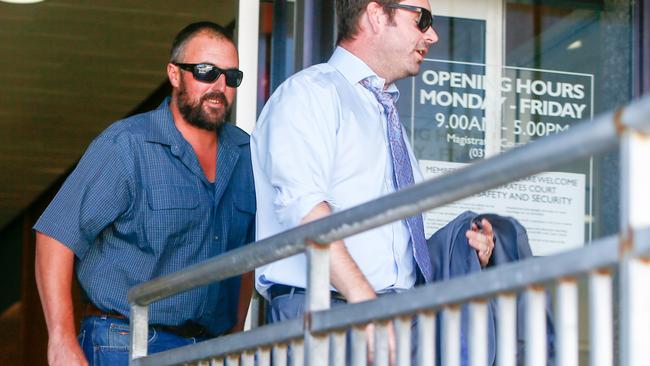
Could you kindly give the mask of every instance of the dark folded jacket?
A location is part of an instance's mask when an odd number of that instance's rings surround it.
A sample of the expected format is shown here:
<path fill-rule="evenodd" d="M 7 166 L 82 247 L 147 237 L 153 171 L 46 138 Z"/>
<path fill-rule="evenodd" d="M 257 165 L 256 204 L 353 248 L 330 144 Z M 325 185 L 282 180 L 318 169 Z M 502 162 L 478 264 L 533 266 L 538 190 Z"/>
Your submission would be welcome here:
<path fill-rule="evenodd" d="M 486 218 L 493 226 L 496 241 L 494 250 L 488 266 L 494 266 L 531 257 L 532 255 L 525 228 L 515 219 L 494 214 L 487 214 L 479 215 L 471 211 L 465 211 L 445 226 L 432 235 L 428 240 L 429 253 L 433 269 L 433 281 L 441 281 L 482 270 L 475 250 L 469 246 L 465 233 L 471 226 L 472 220 Z M 496 365 L 496 330 L 499 325 L 496 299 L 492 299 L 488 304 L 488 365 Z M 517 300 L 517 340 L 518 344 L 517 357 L 518 364 L 523 364 L 525 359 L 525 313 L 526 303 L 525 294 L 519 294 Z M 469 309 L 467 303 L 461 307 L 461 364 L 466 366 L 469 362 L 469 346 L 468 342 L 469 326 Z M 550 365 L 554 364 L 554 331 L 549 297 L 547 295 L 547 347 Z M 436 324 L 438 334 L 436 341 L 438 364 L 441 364 L 442 354 L 442 330 L 444 326 L 443 318 L 439 315 Z"/>

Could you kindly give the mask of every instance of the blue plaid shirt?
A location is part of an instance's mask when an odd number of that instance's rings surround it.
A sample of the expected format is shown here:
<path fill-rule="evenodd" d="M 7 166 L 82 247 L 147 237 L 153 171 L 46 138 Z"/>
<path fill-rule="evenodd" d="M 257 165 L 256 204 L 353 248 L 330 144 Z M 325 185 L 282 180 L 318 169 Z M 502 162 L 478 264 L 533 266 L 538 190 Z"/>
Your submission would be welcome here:
<path fill-rule="evenodd" d="M 76 274 L 87 298 L 100 309 L 129 315 L 127 291 L 137 284 L 174 272 L 254 241 L 255 196 L 249 146 L 249 135 L 228 123 L 219 132 L 216 183 L 207 181 L 192 148 L 175 127 L 167 99 L 155 110 L 116 122 L 93 141 L 75 169 L 33 228 L 58 240 L 70 248 L 76 255 Z M 189 320 L 199 323 L 216 335 L 232 327 L 236 319 L 240 281 L 238 277 L 182 293 L 151 304 L 149 312 L 150 324 L 179 325 Z"/>

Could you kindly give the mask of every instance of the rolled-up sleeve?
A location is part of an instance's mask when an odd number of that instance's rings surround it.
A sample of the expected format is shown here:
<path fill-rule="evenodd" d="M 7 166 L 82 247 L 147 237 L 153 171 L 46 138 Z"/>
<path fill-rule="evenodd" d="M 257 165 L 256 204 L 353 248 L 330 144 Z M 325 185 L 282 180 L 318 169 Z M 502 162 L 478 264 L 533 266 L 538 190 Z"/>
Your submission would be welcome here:
<path fill-rule="evenodd" d="M 261 170 L 272 186 L 274 208 L 279 222 L 286 228 L 297 226 L 306 215 L 320 202 L 326 202 L 333 206 L 337 206 L 331 196 L 331 179 L 335 153 L 337 124 L 339 119 L 336 115 L 338 108 L 330 102 L 337 98 L 326 97 L 334 92 L 326 87 L 308 78 L 291 79 L 284 83 L 267 104 L 261 115 L 253 137 L 256 147 L 253 152 L 260 163 Z"/>
<path fill-rule="evenodd" d="M 54 238 L 73 250 L 77 257 L 82 258 L 98 234 L 118 216 L 127 212 L 131 204 L 134 186 L 132 181 L 133 161 L 126 151 L 124 143 L 113 136 L 103 135 L 99 136 L 90 146 L 62 187 L 35 225 L 34 229 Z"/>

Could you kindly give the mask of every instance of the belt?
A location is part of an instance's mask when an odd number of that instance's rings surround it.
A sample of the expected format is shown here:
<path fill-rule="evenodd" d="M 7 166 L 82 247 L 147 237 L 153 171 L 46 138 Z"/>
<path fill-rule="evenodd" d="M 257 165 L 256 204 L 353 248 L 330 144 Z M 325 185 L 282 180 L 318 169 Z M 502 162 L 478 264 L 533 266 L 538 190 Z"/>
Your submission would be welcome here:
<path fill-rule="evenodd" d="M 163 332 L 173 333 L 174 334 L 184 338 L 212 338 L 212 335 L 202 326 L 192 321 L 188 321 L 180 326 L 152 325 L 150 327 Z M 87 303 L 84 309 L 83 316 L 88 317 L 92 316 L 113 318 L 127 320 L 129 318 L 119 313 L 106 311 L 97 308 L 93 303 Z"/>
<path fill-rule="evenodd" d="M 273 299 L 279 296 L 290 294 L 305 294 L 306 290 L 303 288 L 291 286 L 280 284 L 275 284 L 270 287 L 268 291 L 271 299 Z M 346 298 L 341 294 L 335 291 L 330 291 L 330 298 L 335 299 L 345 302 L 347 302 Z"/>
<path fill-rule="evenodd" d="M 98 308 L 93 304 L 89 302 L 85 304 L 83 315 L 85 317 L 94 316 L 103 317 L 107 317 L 119 319 L 128 319 L 127 317 L 119 313 L 106 311 L 102 310 Z"/>
<path fill-rule="evenodd" d="M 151 327 L 155 329 L 160 331 L 172 333 L 181 337 L 186 338 L 213 338 L 213 336 L 201 325 L 191 321 L 188 321 L 183 324 L 178 326 L 152 325 Z"/>

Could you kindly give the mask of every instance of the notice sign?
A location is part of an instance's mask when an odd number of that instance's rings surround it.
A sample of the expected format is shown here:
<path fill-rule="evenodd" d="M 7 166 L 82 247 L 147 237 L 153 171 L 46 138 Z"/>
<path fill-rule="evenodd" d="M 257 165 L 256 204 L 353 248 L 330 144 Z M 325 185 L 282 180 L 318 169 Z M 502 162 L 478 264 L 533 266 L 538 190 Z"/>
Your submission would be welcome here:
<path fill-rule="evenodd" d="M 481 64 L 425 59 L 419 75 L 398 85 L 402 93 L 400 100 L 400 117 L 412 135 L 413 148 L 418 159 L 460 162 L 465 162 L 486 157 L 486 146 L 492 144 L 490 151 L 499 152 L 551 135 L 567 131 L 574 122 L 593 118 L 593 75 L 544 70 L 509 67 L 491 67 Z"/>
<path fill-rule="evenodd" d="M 477 159 L 481 159 L 542 138 L 569 130 L 573 124 L 593 118 L 593 75 L 539 69 L 493 66 L 478 63 L 425 59 L 417 76 L 397 83 L 400 90 L 399 108 L 401 120 L 410 134 L 411 142 L 425 178 L 430 178 L 456 169 Z M 478 213 L 495 213 L 516 218 L 526 227 L 534 255 L 548 255 L 583 245 L 591 237 L 592 166 L 590 158 L 553 168 L 556 172 L 542 173 L 468 198 L 425 214 L 425 230 L 429 235 L 466 210 L 472 210 Z"/>
<path fill-rule="evenodd" d="M 533 255 L 548 255 L 581 246 L 584 242 L 585 202 L 585 175 L 561 172 L 547 172 L 528 177 L 476 195 L 426 213 L 424 224 L 427 237 L 442 227 L 465 210 L 471 210 L 480 213 L 496 213 L 501 215 L 515 217 L 527 230 Z M 419 164 L 425 179 L 433 178 L 453 171 L 467 165 L 460 163 L 420 160 Z"/>

